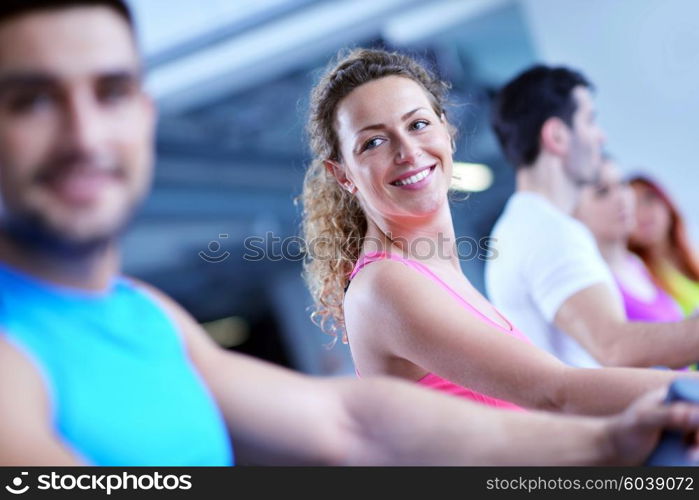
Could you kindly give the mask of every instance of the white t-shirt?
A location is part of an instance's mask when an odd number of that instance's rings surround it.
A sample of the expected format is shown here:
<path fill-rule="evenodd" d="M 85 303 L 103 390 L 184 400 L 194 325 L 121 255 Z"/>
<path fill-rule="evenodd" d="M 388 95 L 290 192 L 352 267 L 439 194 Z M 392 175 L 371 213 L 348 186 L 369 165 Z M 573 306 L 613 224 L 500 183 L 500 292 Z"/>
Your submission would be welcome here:
<path fill-rule="evenodd" d="M 598 283 L 607 283 L 621 301 L 613 276 L 600 254 L 593 236 L 583 224 L 560 210 L 542 196 L 531 192 L 517 192 L 510 198 L 491 235 L 494 239 L 491 245 L 498 254 L 486 262 L 485 274 L 487 294 L 492 302 L 509 320 L 538 346 L 553 354 L 567 364 L 582 367 L 600 367 L 599 363 L 577 341 L 553 325 L 554 318 L 560 306 L 575 293 Z"/>

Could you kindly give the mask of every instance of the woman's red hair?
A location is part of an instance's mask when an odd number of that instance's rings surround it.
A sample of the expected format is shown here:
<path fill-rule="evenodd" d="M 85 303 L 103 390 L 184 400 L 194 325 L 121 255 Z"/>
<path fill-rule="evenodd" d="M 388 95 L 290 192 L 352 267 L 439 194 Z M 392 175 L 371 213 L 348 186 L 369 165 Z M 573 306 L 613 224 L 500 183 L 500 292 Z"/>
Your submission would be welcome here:
<path fill-rule="evenodd" d="M 690 244 L 684 221 L 676 205 L 661 186 L 657 182 L 646 176 L 636 175 L 628 179 L 630 186 L 643 186 L 652 192 L 663 202 L 670 214 L 670 227 L 668 235 L 673 262 L 679 263 L 681 272 L 695 281 L 699 281 L 699 264 Z M 628 245 L 630 250 L 638 255 L 644 262 L 655 279 L 666 288 L 668 284 L 663 281 L 658 273 L 661 263 L 658 255 L 653 253 L 649 248 L 638 243 L 631 238 Z"/>

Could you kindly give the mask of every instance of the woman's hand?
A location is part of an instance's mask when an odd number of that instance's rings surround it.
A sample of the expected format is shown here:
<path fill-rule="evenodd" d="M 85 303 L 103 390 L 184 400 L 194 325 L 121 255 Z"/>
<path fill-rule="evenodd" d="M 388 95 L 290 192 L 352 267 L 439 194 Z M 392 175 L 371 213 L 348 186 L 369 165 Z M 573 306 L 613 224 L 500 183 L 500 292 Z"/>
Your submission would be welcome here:
<path fill-rule="evenodd" d="M 659 389 L 648 393 L 637 400 L 624 412 L 610 419 L 609 432 L 609 441 L 612 447 L 611 454 L 613 462 L 618 465 L 636 465 L 644 462 L 657 445 L 661 432 L 666 429 L 670 430 L 683 431 L 687 434 L 687 441 L 690 460 L 699 465 L 699 405 L 685 402 L 665 403 L 664 400 L 668 389 Z"/>

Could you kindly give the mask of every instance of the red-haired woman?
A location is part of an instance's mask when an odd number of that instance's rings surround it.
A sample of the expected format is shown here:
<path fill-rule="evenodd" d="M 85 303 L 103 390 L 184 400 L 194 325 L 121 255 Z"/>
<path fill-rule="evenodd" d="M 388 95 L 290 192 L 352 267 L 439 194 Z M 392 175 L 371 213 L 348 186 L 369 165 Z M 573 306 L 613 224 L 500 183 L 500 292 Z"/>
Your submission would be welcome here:
<path fill-rule="evenodd" d="M 657 282 L 676 299 L 687 316 L 694 314 L 699 308 L 699 263 L 691 247 L 683 219 L 675 204 L 661 186 L 655 181 L 645 176 L 636 176 L 630 179 L 630 183 L 636 193 L 637 226 L 630 239 L 629 248 L 641 257 Z"/>

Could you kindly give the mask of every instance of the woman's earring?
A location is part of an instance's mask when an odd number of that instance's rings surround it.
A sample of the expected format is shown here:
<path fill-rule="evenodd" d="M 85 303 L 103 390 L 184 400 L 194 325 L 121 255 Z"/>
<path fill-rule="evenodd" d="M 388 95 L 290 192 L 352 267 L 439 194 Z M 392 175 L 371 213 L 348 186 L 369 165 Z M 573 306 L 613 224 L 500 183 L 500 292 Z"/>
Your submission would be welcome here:
<path fill-rule="evenodd" d="M 356 187 L 350 182 L 346 182 L 345 185 L 346 190 L 351 194 L 355 194 L 357 190 Z"/>

